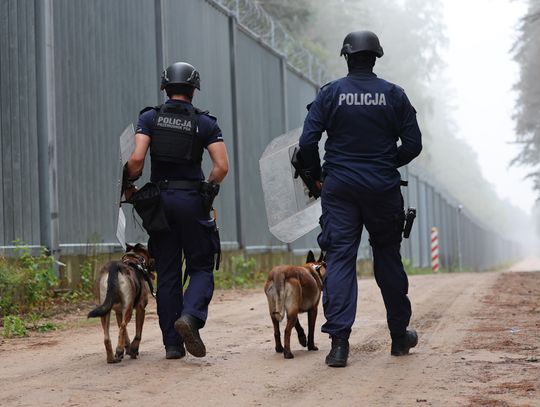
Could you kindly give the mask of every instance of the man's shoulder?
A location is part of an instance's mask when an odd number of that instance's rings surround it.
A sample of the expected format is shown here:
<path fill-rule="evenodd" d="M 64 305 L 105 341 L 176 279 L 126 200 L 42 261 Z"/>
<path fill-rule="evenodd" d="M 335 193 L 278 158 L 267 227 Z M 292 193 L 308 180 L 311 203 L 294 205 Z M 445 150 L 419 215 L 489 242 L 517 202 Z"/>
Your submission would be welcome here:
<path fill-rule="evenodd" d="M 377 77 L 378 82 L 383 86 L 386 87 L 387 90 L 396 94 L 401 94 L 405 93 L 404 89 L 400 86 L 396 84 L 385 79 Z"/>
<path fill-rule="evenodd" d="M 159 106 L 148 106 L 144 108 L 139 112 L 139 118 L 140 120 L 153 119 L 156 113 L 159 109 Z"/>

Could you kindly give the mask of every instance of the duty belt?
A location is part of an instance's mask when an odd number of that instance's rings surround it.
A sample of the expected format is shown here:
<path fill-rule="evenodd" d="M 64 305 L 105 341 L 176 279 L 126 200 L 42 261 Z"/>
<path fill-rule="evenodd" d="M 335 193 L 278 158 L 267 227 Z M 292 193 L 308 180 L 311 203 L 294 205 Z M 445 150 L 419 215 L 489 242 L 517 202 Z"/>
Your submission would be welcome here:
<path fill-rule="evenodd" d="M 157 182 L 160 190 L 176 189 L 177 190 L 199 190 L 202 181 L 175 180 L 165 180 Z"/>

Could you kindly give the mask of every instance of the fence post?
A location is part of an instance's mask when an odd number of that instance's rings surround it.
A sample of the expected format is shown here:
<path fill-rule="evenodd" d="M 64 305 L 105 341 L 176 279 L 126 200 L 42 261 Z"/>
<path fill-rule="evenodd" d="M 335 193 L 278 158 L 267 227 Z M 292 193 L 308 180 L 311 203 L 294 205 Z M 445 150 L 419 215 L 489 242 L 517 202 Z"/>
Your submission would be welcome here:
<path fill-rule="evenodd" d="M 432 227 L 431 230 L 431 260 L 432 272 L 438 272 L 439 270 L 439 248 L 438 231 L 437 227 Z"/>
<path fill-rule="evenodd" d="M 230 53 L 231 75 L 232 114 L 233 146 L 234 159 L 233 163 L 234 171 L 235 193 L 236 205 L 236 215 L 237 237 L 239 248 L 245 248 L 246 243 L 245 238 L 244 223 L 242 217 L 243 209 L 245 205 L 242 194 L 243 190 L 243 169 L 241 164 L 243 151 L 241 140 L 241 125 L 239 119 L 238 77 L 237 66 L 237 16 L 233 15 L 229 15 L 229 45 Z"/>
<path fill-rule="evenodd" d="M 156 57 L 157 75 L 158 75 L 156 83 L 160 83 L 162 70 L 165 68 L 164 51 L 163 26 L 163 17 L 162 0 L 155 0 L 155 6 L 154 8 L 155 12 L 156 48 Z M 157 86 L 157 103 L 159 104 L 163 103 L 164 98 L 162 90 Z"/>
<path fill-rule="evenodd" d="M 58 177 L 56 132 L 57 133 L 56 121 L 54 55 L 53 0 L 35 0 L 36 20 L 36 49 L 37 101 L 37 123 L 39 186 L 40 230 L 41 245 L 46 246 L 56 261 L 55 266 L 58 271 L 58 261 L 60 253 L 59 242 Z"/>
<path fill-rule="evenodd" d="M 461 214 L 463 206 L 460 203 L 457 208 L 456 224 L 457 228 L 456 232 L 457 234 L 458 264 L 458 268 L 461 273 L 462 271 L 462 259 L 461 238 Z"/>

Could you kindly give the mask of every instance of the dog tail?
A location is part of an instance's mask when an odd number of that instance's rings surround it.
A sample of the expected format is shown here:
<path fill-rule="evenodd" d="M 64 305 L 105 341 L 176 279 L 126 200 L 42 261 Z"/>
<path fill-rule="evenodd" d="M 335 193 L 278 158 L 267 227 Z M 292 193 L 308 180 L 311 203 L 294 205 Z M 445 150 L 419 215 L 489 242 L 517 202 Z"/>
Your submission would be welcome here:
<path fill-rule="evenodd" d="M 268 293 L 267 295 L 271 296 L 273 301 L 269 301 L 270 307 L 270 313 L 272 318 L 280 322 L 282 321 L 285 315 L 285 273 L 274 273 L 273 284 L 272 288 L 274 293 Z"/>
<path fill-rule="evenodd" d="M 109 313 L 113 307 L 115 294 L 118 289 L 118 273 L 119 269 L 118 264 L 113 262 L 108 265 L 108 270 L 107 289 L 105 299 L 103 303 L 91 311 L 89 313 L 87 317 L 90 318 L 94 317 L 103 316 Z"/>

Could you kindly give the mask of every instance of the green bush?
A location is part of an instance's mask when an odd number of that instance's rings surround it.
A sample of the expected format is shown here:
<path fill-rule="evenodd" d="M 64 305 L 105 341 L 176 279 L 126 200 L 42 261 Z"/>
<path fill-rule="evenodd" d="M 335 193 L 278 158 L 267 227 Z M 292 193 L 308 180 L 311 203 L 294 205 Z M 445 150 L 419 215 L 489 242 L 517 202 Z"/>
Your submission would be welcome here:
<path fill-rule="evenodd" d="M 233 256 L 230 259 L 230 267 L 228 267 L 215 273 L 215 282 L 216 288 L 220 288 L 224 289 L 231 288 L 246 288 L 255 286 L 264 280 L 265 275 L 258 270 L 256 260 L 252 258 L 245 259 L 243 255 Z"/>
<path fill-rule="evenodd" d="M 9 315 L 4 317 L 3 324 L 3 336 L 9 338 L 15 336 L 24 336 L 28 333 L 24 322 L 19 316 L 13 315 Z"/>
<path fill-rule="evenodd" d="M 20 246 L 16 250 L 17 257 L 13 259 L 0 258 L 0 317 L 11 314 L 15 314 L 28 311 L 35 308 L 42 309 L 54 296 L 54 289 L 58 287 L 59 282 L 54 269 L 54 259 L 43 249 L 40 255 L 32 256 L 28 247 Z"/>

